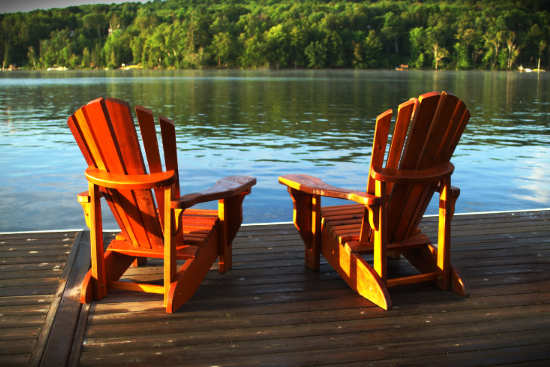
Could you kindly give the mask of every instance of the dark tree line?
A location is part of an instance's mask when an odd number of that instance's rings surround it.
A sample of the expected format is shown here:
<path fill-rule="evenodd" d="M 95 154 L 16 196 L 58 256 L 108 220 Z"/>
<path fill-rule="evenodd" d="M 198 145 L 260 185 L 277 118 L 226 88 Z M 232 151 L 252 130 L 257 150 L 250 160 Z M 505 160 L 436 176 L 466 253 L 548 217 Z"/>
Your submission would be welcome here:
<path fill-rule="evenodd" d="M 10 65 L 39 69 L 55 66 L 74 68 L 116 68 L 122 65 L 138 64 L 147 68 L 202 68 L 206 67 L 243 68 L 389 68 L 402 63 L 417 68 L 472 69 L 512 69 L 519 65 L 534 66 L 540 61 L 547 66 L 550 55 L 550 5 L 544 0 L 461 1 L 405 0 L 398 1 L 246 0 L 157 0 L 143 4 L 133 3 L 106 5 L 92 5 L 0 15 L 0 61 L 3 69 Z"/>

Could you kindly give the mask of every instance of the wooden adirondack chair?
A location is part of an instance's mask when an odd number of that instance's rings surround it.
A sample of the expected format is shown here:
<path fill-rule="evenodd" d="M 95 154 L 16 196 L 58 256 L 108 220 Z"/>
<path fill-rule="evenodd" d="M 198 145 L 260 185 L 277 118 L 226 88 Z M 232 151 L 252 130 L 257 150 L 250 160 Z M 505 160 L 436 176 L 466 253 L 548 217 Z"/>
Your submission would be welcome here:
<path fill-rule="evenodd" d="M 462 101 L 452 95 L 445 93 L 431 92 L 409 100 L 399 106 L 388 154 L 385 161 L 392 110 L 388 110 L 377 116 L 367 188 L 366 192 L 352 191 L 328 185 L 317 178 L 305 175 L 287 175 L 279 177 L 279 182 L 287 186 L 294 205 L 293 220 L 305 244 L 306 265 L 313 270 L 319 269 L 320 253 L 348 284 L 361 295 L 384 309 L 392 307 L 387 287 L 434 280 L 441 289 L 451 289 L 462 296 L 466 294 L 464 283 L 450 263 L 450 231 L 455 202 L 459 195 L 459 189 L 451 186 L 451 177 L 454 167 L 449 161 L 469 118 L 469 112 Z M 435 191 L 439 191 L 439 221 L 437 247 L 419 230 L 418 225 Z M 404 256 L 420 273 L 401 277 L 389 278 L 387 272 L 387 258 Z M 334 197 L 353 201 L 357 204 L 321 207 L 321 196 Z M 364 253 L 372 254 L 372 265 L 363 258 Z"/>
<path fill-rule="evenodd" d="M 120 100 L 99 98 L 78 109 L 68 120 L 68 124 L 89 167 L 84 171 L 89 183 L 89 190 L 77 196 L 83 208 L 87 224 L 90 229 L 91 267 L 82 284 L 81 302 L 86 303 L 103 298 L 111 288 L 163 294 L 166 311 L 170 313 L 175 311 L 193 295 L 215 260 L 219 256 L 219 272 L 230 270 L 232 262 L 231 243 L 242 222 L 242 201 L 257 181 L 252 177 L 238 176 L 226 177 L 205 191 L 180 196 L 175 132 L 174 123 L 163 117 L 159 117 L 164 155 L 165 170 L 163 171 L 152 112 L 138 105 L 136 111 L 149 169 L 147 173 L 129 106 Z M 163 258 L 163 285 L 132 282 L 118 280 L 131 264 L 138 264 L 147 258 Z M 121 230 L 104 252 L 100 197 L 105 198 Z M 189 209 L 196 203 L 219 200 L 218 210 Z M 177 260 L 184 262 L 178 270 Z"/>

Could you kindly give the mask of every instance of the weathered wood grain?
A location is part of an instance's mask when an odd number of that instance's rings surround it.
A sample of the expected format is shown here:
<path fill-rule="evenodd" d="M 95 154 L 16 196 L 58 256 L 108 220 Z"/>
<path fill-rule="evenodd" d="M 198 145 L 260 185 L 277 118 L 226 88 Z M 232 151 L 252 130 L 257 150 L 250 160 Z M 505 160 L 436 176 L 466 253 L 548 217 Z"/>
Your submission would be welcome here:
<path fill-rule="evenodd" d="M 5 366 L 11 365 L 32 366 L 38 365 L 48 337 L 51 326 L 56 314 L 65 280 L 69 267 L 65 264 L 72 262 L 71 249 L 77 232 L 54 232 L 50 233 L 30 233 L 0 234 L 0 257 L 2 261 L 0 268 L 0 365 Z"/>
<path fill-rule="evenodd" d="M 550 364 L 550 211 L 475 215 L 456 215 L 453 221 L 453 261 L 470 286 L 470 296 L 466 298 L 438 290 L 429 284 L 392 288 L 392 297 L 396 304 L 391 311 L 383 311 L 352 292 L 324 260 L 317 273 L 303 267 L 303 242 L 290 224 L 266 226 L 244 226 L 235 239 L 233 246 L 233 271 L 221 275 L 212 267 L 195 296 L 174 314 L 167 314 L 160 301 L 163 296 L 115 291 L 78 315 L 72 314 L 72 343 L 66 337 L 65 365 L 87 365 L 279 366 L 362 366 L 413 365 L 486 366 L 492 365 L 543 366 Z M 28 365 L 56 294 L 0 296 L 0 365 Z M 19 270 L 0 271 L 0 288 L 20 288 L 32 293 L 32 283 L 24 281 L 24 263 Z M 144 267 L 129 269 L 123 277 L 134 278 L 162 279 L 162 261 L 154 258 Z M 72 268 L 61 261 L 61 269 L 36 269 L 37 289 L 42 289 L 40 277 L 55 279 Z M 405 260 L 391 260 L 387 263 L 392 272 L 406 273 L 409 269 Z M 42 242 L 53 248 L 56 236 L 47 233 L 48 238 Z M 68 308 L 60 306 L 61 319 L 70 320 Z M 421 226 L 433 228 L 437 223 L 428 216 Z M 13 237 L 23 247 L 27 242 Z M 1 274 L 19 274 L 5 278 Z M 68 248 L 59 245 L 60 252 Z M 0 242 L 7 239 L 0 234 Z"/>
<path fill-rule="evenodd" d="M 114 294 L 96 305 L 89 318 L 79 365 L 154 364 L 172 364 L 196 366 L 221 366 L 384 365 L 489 365 L 510 363 L 541 364 L 550 361 L 550 332 L 550 250 L 550 211 L 542 212 L 454 216 L 452 259 L 470 285 L 470 297 L 462 298 L 450 293 L 440 292 L 430 284 L 392 288 L 392 297 L 397 305 L 390 312 L 384 312 L 352 292 L 325 261 L 321 261 L 319 273 L 304 269 L 302 243 L 290 224 L 267 226 L 244 226 L 235 239 L 233 270 L 223 276 L 211 270 L 196 295 L 177 313 L 168 315 L 156 304 L 154 296 L 129 298 L 123 293 Z M 146 268 L 151 279 L 161 272 L 160 265 L 153 262 Z M 390 261 L 388 265 L 394 271 L 405 271 L 405 261 Z M 434 218 L 426 218 L 422 226 L 436 226 Z M 479 237 L 484 228 L 491 233 Z M 137 276 L 137 271 L 129 271 L 129 276 Z"/>

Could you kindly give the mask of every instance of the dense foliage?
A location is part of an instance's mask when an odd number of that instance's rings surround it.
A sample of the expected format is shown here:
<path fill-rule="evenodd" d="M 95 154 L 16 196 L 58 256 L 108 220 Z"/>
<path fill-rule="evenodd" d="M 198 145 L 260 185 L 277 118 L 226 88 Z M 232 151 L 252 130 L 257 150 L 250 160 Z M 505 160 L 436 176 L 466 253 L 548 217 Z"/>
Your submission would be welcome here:
<path fill-rule="evenodd" d="M 3 68 L 12 65 L 38 69 L 56 66 L 75 68 L 119 67 L 123 64 L 139 64 L 147 68 L 191 68 L 214 67 L 247 68 L 265 67 L 276 68 L 386 68 L 404 64 L 418 68 L 483 69 L 511 69 L 518 65 L 535 66 L 540 58 L 546 66 L 550 57 L 550 7 L 545 0 L 458 1 L 410 0 L 390 1 L 252 0 L 156 0 L 144 4 L 130 3 L 111 5 L 90 5 L 24 13 L 0 14 L 0 61 Z"/>

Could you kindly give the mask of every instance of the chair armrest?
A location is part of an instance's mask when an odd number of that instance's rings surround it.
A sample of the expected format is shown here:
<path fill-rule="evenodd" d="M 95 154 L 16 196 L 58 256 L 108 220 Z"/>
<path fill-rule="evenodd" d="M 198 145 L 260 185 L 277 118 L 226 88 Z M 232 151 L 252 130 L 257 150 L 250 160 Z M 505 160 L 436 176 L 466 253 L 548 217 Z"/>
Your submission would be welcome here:
<path fill-rule="evenodd" d="M 171 202 L 171 208 L 185 209 L 199 203 L 223 199 L 239 195 L 248 193 L 252 186 L 256 185 L 256 180 L 254 177 L 246 176 L 229 176 L 217 181 L 215 185 L 201 192 L 187 194 L 182 196 L 178 199 Z"/>
<path fill-rule="evenodd" d="M 450 174 L 454 171 L 454 166 L 452 163 L 448 162 L 427 169 L 417 170 L 395 169 L 384 168 L 377 170 L 373 168 L 371 171 L 371 177 L 378 181 L 397 183 L 423 183 L 440 180 L 441 178 Z"/>
<path fill-rule="evenodd" d="M 356 202 L 363 205 L 372 205 L 378 202 L 380 198 L 377 198 L 373 195 L 363 192 L 350 190 L 329 185 L 317 177 L 301 174 L 292 174 L 279 177 L 279 183 L 280 183 L 294 189 L 309 194 L 344 199 Z"/>
<path fill-rule="evenodd" d="M 88 181 L 102 187 L 114 189 L 132 190 L 141 189 L 148 189 L 170 185 L 175 182 L 175 172 L 171 170 L 164 172 L 145 174 L 132 175 L 128 174 L 113 174 L 94 168 L 88 168 L 85 172 Z"/>

